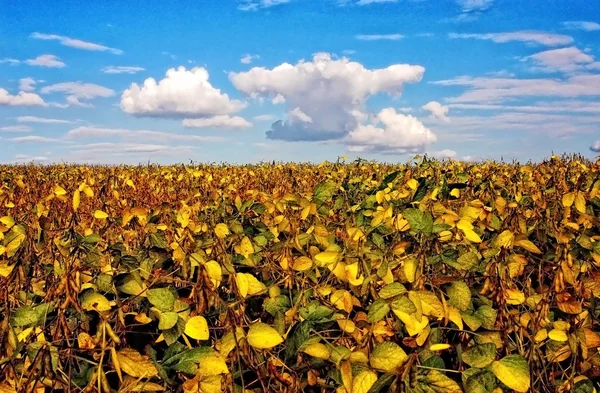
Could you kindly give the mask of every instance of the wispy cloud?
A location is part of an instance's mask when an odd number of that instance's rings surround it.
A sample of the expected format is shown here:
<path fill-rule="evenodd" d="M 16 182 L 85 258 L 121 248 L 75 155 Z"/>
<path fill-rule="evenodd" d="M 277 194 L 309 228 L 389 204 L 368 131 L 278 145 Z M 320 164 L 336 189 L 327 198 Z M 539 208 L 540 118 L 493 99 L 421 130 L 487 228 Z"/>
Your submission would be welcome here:
<path fill-rule="evenodd" d="M 293 0 L 240 0 L 238 6 L 238 10 L 245 11 L 256 11 L 260 9 L 268 8 L 287 3 L 291 2 Z"/>
<path fill-rule="evenodd" d="M 490 8 L 494 2 L 494 0 L 457 0 L 457 2 L 461 8 L 463 13 L 474 12 L 478 12 L 486 10 Z"/>
<path fill-rule="evenodd" d="M 85 83 L 77 81 L 78 82 L 65 82 L 46 86 L 40 90 L 42 94 L 58 93 L 62 93 L 66 94 L 67 106 L 93 107 L 93 105 L 89 103 L 80 101 L 81 100 L 91 100 L 95 98 L 102 97 L 104 98 L 114 96 L 115 92 L 111 89 L 92 83 Z"/>
<path fill-rule="evenodd" d="M 581 30 L 588 31 L 599 31 L 600 29 L 600 24 L 596 22 L 590 21 L 566 21 L 568 22 L 563 22 L 563 26 L 569 29 Z"/>
<path fill-rule="evenodd" d="M 177 134 L 166 132 L 146 130 L 136 130 L 116 128 L 106 128 L 91 126 L 82 126 L 71 130 L 66 134 L 67 138 L 90 138 L 113 137 L 117 137 L 129 139 L 146 140 L 150 140 L 163 142 L 174 141 L 201 142 L 221 142 L 225 139 L 221 137 L 195 135 Z"/>
<path fill-rule="evenodd" d="M 0 131 L 3 132 L 28 132 L 32 131 L 30 126 L 20 125 L 14 125 L 12 126 L 6 126 L 0 127 Z"/>
<path fill-rule="evenodd" d="M 66 66 L 64 62 L 60 60 L 60 58 L 54 55 L 50 54 L 46 54 L 38 56 L 34 59 L 29 59 L 25 61 L 27 65 L 35 66 L 53 68 L 62 68 Z"/>
<path fill-rule="evenodd" d="M 557 46 L 569 44 L 573 42 L 573 38 L 569 36 L 538 31 L 517 31 L 513 32 L 490 33 L 480 34 L 450 33 L 448 38 L 457 39 L 468 39 L 489 40 L 497 43 L 520 42 L 533 43 L 548 46 Z"/>
<path fill-rule="evenodd" d="M 358 0 L 356 4 L 360 6 L 373 4 L 382 3 L 396 3 L 399 1 L 397 0 Z"/>
<path fill-rule="evenodd" d="M 145 71 L 145 69 L 141 67 L 135 66 L 109 66 L 102 68 L 102 72 L 106 74 L 135 74 L 142 71 Z"/>
<path fill-rule="evenodd" d="M 251 64 L 255 59 L 259 59 L 260 57 L 259 55 L 245 54 L 240 60 L 241 63 L 244 64 Z"/>
<path fill-rule="evenodd" d="M 72 38 L 65 36 L 53 34 L 47 34 L 35 32 L 31 34 L 31 38 L 43 40 L 54 40 L 59 41 L 62 45 L 74 48 L 91 51 L 106 51 L 115 54 L 121 54 L 124 52 L 122 50 L 105 46 L 100 44 L 95 43 Z"/>
<path fill-rule="evenodd" d="M 16 65 L 20 64 L 20 60 L 12 58 L 2 58 L 4 59 L 0 59 L 0 64 L 3 64 Z"/>
<path fill-rule="evenodd" d="M 71 121 L 61 119 L 45 118 L 44 118 L 33 116 L 20 116 L 16 118 L 16 121 L 20 123 L 30 123 L 53 124 L 65 124 L 74 123 Z"/>
<path fill-rule="evenodd" d="M 44 136 L 32 135 L 27 135 L 29 136 L 17 137 L 9 139 L 10 141 L 20 143 L 31 143 L 50 142 L 57 142 L 61 141 L 59 139 L 43 137 Z"/>
<path fill-rule="evenodd" d="M 356 35 L 355 38 L 359 40 L 367 41 L 388 40 L 392 40 L 394 41 L 399 40 L 405 37 L 404 35 L 400 34 L 363 34 L 359 35 Z"/>
<path fill-rule="evenodd" d="M 600 62 L 595 62 L 593 56 L 573 46 L 562 48 L 543 51 L 530 56 L 525 57 L 524 60 L 531 60 L 534 64 L 532 71 L 554 72 L 558 71 L 563 72 L 572 72 L 593 69 L 600 69 Z"/>

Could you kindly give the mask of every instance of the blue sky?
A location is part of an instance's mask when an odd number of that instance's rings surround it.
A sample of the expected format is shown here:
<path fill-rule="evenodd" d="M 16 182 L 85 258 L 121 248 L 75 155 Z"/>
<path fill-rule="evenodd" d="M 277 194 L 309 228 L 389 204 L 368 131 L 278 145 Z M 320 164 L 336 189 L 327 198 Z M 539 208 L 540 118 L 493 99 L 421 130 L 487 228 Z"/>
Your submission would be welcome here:
<path fill-rule="evenodd" d="M 593 159 L 600 151 L 600 3 L 591 1 L 535 0 L 309 0 L 181 1 L 176 4 L 157 1 L 38 1 L 0 1 L 0 162 L 174 163 L 187 161 L 246 163 L 264 160 L 317 162 L 343 156 L 389 161 L 406 161 L 417 153 L 466 160 L 499 159 L 539 160 L 553 153 L 576 152 Z"/>

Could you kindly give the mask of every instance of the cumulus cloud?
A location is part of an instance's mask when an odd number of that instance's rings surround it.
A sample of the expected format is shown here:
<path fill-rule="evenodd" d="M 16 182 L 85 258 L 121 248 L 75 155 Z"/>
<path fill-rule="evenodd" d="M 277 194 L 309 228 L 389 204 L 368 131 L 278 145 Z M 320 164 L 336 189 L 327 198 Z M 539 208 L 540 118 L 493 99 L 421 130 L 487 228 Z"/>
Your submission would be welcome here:
<path fill-rule="evenodd" d="M 449 111 L 449 107 L 443 105 L 436 101 L 431 101 L 421 107 L 424 110 L 430 112 L 432 117 L 440 120 L 444 122 L 451 122 L 447 115 Z"/>
<path fill-rule="evenodd" d="M 273 98 L 280 96 L 285 99 L 288 115 L 286 119 L 275 121 L 267 133 L 267 138 L 294 141 L 340 139 L 355 129 L 358 123 L 356 116 L 357 111 L 361 111 L 370 96 L 381 93 L 397 96 L 401 94 L 404 84 L 420 82 L 425 68 L 416 65 L 402 64 L 395 64 L 383 69 L 367 69 L 361 64 L 345 58 L 335 59 L 328 53 L 316 53 L 311 61 L 301 61 L 294 65 L 285 63 L 270 69 L 263 67 L 255 67 L 246 72 L 230 73 L 229 77 L 235 87 L 241 92 L 250 96 Z M 311 123 L 289 113 L 297 108 L 309 118 Z"/>
<path fill-rule="evenodd" d="M 600 74 L 582 74 L 570 76 L 564 80 L 541 78 L 522 79 L 512 78 L 499 78 L 462 76 L 457 78 L 432 82 L 434 84 L 445 86 L 466 86 L 468 90 L 459 96 L 446 99 L 448 103 L 466 103 L 489 104 L 497 103 L 507 99 L 526 97 L 589 97 L 600 96 Z"/>
<path fill-rule="evenodd" d="M 16 121 L 20 123 L 30 123 L 53 124 L 65 124 L 72 123 L 71 121 L 59 119 L 48 118 L 44 118 L 33 116 L 20 116 L 16 118 Z"/>
<path fill-rule="evenodd" d="M 30 93 L 21 91 L 16 95 L 12 95 L 6 90 L 0 87 L 0 106 L 43 106 L 47 105 L 42 98 L 38 95 L 34 93 Z"/>
<path fill-rule="evenodd" d="M 260 57 L 259 55 L 245 54 L 240 60 L 241 63 L 244 64 L 249 64 L 253 62 L 253 60 L 261 58 Z"/>
<path fill-rule="evenodd" d="M 49 54 L 41 55 L 34 59 L 29 59 L 25 61 L 27 65 L 35 66 L 53 68 L 61 68 L 66 66 L 66 64 L 60 60 L 60 58 L 54 55 Z"/>
<path fill-rule="evenodd" d="M 525 58 L 534 62 L 533 70 L 538 70 L 546 72 L 553 72 L 557 71 L 564 72 L 572 72 L 580 70 L 591 69 L 596 67 L 600 68 L 600 62 L 594 62 L 594 57 L 580 50 L 576 47 L 564 47 L 566 48 L 554 49 L 540 52 Z"/>
<path fill-rule="evenodd" d="M 3 132 L 27 132 L 31 131 L 31 127 L 22 125 L 14 125 L 12 126 L 6 126 L 0 127 L 0 131 Z"/>
<path fill-rule="evenodd" d="M 147 78 L 141 86 L 134 83 L 122 93 L 121 100 L 121 108 L 124 112 L 137 116 L 164 117 L 183 117 L 194 118 L 228 114 L 238 111 L 244 108 L 246 104 L 237 100 L 231 100 L 228 95 L 213 87 L 209 81 L 209 72 L 200 66 L 189 70 L 182 66 L 176 69 L 172 68 L 167 71 L 166 77 L 157 83 L 153 78 Z"/>
<path fill-rule="evenodd" d="M 226 129 L 247 128 L 252 127 L 252 123 L 245 119 L 239 116 L 219 115 L 208 118 L 188 119 L 183 119 L 183 126 L 187 128 L 209 128 L 209 127 L 222 129 Z"/>
<path fill-rule="evenodd" d="M 588 31 L 599 31 L 600 29 L 600 24 L 596 22 L 590 21 L 566 21 L 568 22 L 563 22 L 563 26 L 569 29 L 572 29 Z"/>
<path fill-rule="evenodd" d="M 399 40 L 405 37 L 404 35 L 399 34 L 395 33 L 397 34 L 364 34 L 356 35 L 355 38 L 359 40 L 368 41 L 389 40 L 395 40 L 393 41 Z"/>
<path fill-rule="evenodd" d="M 115 92 L 111 89 L 92 83 L 85 83 L 77 81 L 78 82 L 66 82 L 54 84 L 41 88 L 41 94 L 62 93 L 66 95 L 67 106 L 93 107 L 93 105 L 89 103 L 80 101 L 81 100 L 90 100 L 101 97 L 104 98 L 114 96 Z"/>
<path fill-rule="evenodd" d="M 105 46 L 100 44 L 94 43 L 59 35 L 51 34 L 46 34 L 35 32 L 31 34 L 31 38 L 43 40 L 55 40 L 59 41 L 62 45 L 74 48 L 91 51 L 107 51 L 116 54 L 121 54 L 124 52 L 122 50 Z"/>
<path fill-rule="evenodd" d="M 166 132 L 146 130 L 136 130 L 116 128 L 107 128 L 91 126 L 81 126 L 68 131 L 67 138 L 89 138 L 118 137 L 128 139 L 149 140 L 165 142 L 174 141 L 201 142 L 216 142 L 223 141 L 223 138 L 211 136 L 177 134 Z"/>
<path fill-rule="evenodd" d="M 590 150 L 594 152 L 599 152 L 600 154 L 600 140 L 598 140 L 590 146 Z"/>
<path fill-rule="evenodd" d="M 145 70 L 144 68 L 135 66 L 109 66 L 102 68 L 102 72 L 106 74 L 135 74 L 137 73 Z"/>
<path fill-rule="evenodd" d="M 2 58 L 4 59 L 0 59 L 0 64 L 3 64 L 16 65 L 20 64 L 20 60 L 12 58 Z"/>
<path fill-rule="evenodd" d="M 452 159 L 456 157 L 457 154 L 456 151 L 451 150 L 447 149 L 442 150 L 430 152 L 427 152 L 427 154 L 437 159 L 441 159 L 450 158 Z"/>
<path fill-rule="evenodd" d="M 30 92 L 35 90 L 36 80 L 30 77 L 25 77 L 27 78 L 21 78 L 19 81 L 19 90 L 22 91 L 26 92 Z"/>
<path fill-rule="evenodd" d="M 260 9 L 268 8 L 287 3 L 288 3 L 292 0 L 242 0 L 239 1 L 238 10 L 245 11 L 256 11 Z"/>
<path fill-rule="evenodd" d="M 489 40 L 498 43 L 518 42 L 533 43 L 548 46 L 556 46 L 567 45 L 573 42 L 573 38 L 569 36 L 537 31 L 518 31 L 514 32 L 491 33 L 479 34 L 450 33 L 448 38 L 457 39 L 468 39 Z"/>
<path fill-rule="evenodd" d="M 352 131 L 349 134 L 345 141 L 351 151 L 358 152 L 375 152 L 387 154 L 402 153 L 406 153 L 410 152 L 415 153 L 424 151 L 425 148 L 437 140 L 436 135 L 413 116 L 397 113 L 394 108 L 385 108 L 378 113 L 374 124 L 359 125 Z"/>

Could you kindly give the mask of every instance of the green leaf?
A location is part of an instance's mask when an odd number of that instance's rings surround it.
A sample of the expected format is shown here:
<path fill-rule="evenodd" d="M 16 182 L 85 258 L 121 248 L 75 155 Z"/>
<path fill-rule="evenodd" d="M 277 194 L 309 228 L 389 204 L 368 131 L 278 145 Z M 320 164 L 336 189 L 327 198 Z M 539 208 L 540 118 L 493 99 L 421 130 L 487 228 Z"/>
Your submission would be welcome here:
<path fill-rule="evenodd" d="M 23 327 L 31 325 L 34 325 L 38 323 L 38 313 L 30 306 L 20 306 L 11 317 L 11 327 Z"/>
<path fill-rule="evenodd" d="M 404 296 L 394 300 L 391 305 L 392 310 L 400 312 L 403 312 L 407 314 L 411 314 L 417 311 L 417 309 L 415 305 L 408 297 Z"/>
<path fill-rule="evenodd" d="M 101 241 L 102 240 L 99 234 L 94 233 L 84 237 L 82 241 L 89 244 L 95 244 Z"/>
<path fill-rule="evenodd" d="M 471 291 L 468 285 L 463 281 L 456 281 L 451 283 L 447 289 L 447 293 L 449 297 L 448 304 L 455 307 L 461 311 L 466 311 L 469 307 L 471 303 Z"/>
<path fill-rule="evenodd" d="M 485 305 L 478 308 L 474 315 L 478 317 L 482 322 L 482 326 L 486 329 L 494 329 L 498 311 L 490 306 Z"/>
<path fill-rule="evenodd" d="M 332 198 L 334 192 L 337 188 L 337 185 L 335 183 L 328 181 L 320 183 L 316 186 L 313 192 L 313 200 L 317 203 L 322 204 L 328 201 Z"/>
<path fill-rule="evenodd" d="M 172 311 L 176 298 L 173 292 L 170 288 L 156 288 L 154 289 L 149 289 L 147 292 L 147 296 L 150 303 L 161 311 L 164 312 Z"/>
<path fill-rule="evenodd" d="M 375 369 L 389 373 L 396 373 L 401 365 L 405 362 L 408 357 L 403 349 L 397 344 L 393 342 L 381 342 L 383 343 L 376 344 L 370 355 L 370 365 Z"/>
<path fill-rule="evenodd" d="M 496 348 L 495 344 L 491 343 L 485 343 L 487 344 L 476 345 L 462 353 L 462 360 L 467 364 L 472 367 L 478 368 L 482 368 L 486 367 L 491 364 L 494 360 L 496 355 Z"/>
<path fill-rule="evenodd" d="M 377 299 L 369 308 L 368 314 L 368 318 L 367 318 L 370 323 L 374 323 L 380 321 L 389 313 L 390 309 L 389 304 L 385 300 L 381 299 Z"/>
<path fill-rule="evenodd" d="M 525 393 L 529 390 L 530 384 L 530 375 L 528 361 L 519 355 L 509 355 L 499 361 L 494 361 L 491 366 L 491 369 L 494 374 L 503 384 L 517 392 L 521 393 Z"/>
<path fill-rule="evenodd" d="M 429 212 L 422 212 L 418 209 L 412 208 L 408 208 L 403 211 L 404 218 L 408 221 L 410 225 L 412 230 L 418 233 L 431 234 L 433 231 L 433 218 Z"/>
<path fill-rule="evenodd" d="M 462 393 L 461 387 L 454 381 L 441 372 L 436 370 L 429 370 L 427 371 L 421 371 L 417 373 L 417 380 L 414 385 L 410 384 L 406 384 L 406 393 Z"/>
<path fill-rule="evenodd" d="M 475 266 L 479 263 L 479 258 L 478 254 L 474 251 L 469 252 L 464 254 L 459 257 L 456 261 L 451 261 L 447 260 L 443 261 L 448 265 L 453 267 L 458 270 L 465 271 L 471 270 Z"/>
<path fill-rule="evenodd" d="M 316 301 L 313 301 L 306 306 L 300 309 L 299 312 L 300 315 L 303 319 L 311 321 L 321 321 L 328 320 L 334 312 L 333 310 L 327 307 L 322 305 Z"/>
<path fill-rule="evenodd" d="M 175 312 L 165 312 L 160 314 L 158 328 L 161 330 L 167 330 L 172 328 L 177 324 L 179 317 L 179 315 Z"/>
<path fill-rule="evenodd" d="M 400 283 L 396 282 L 392 283 L 384 286 L 379 292 L 379 296 L 384 299 L 389 299 L 399 295 L 401 295 L 407 292 L 406 288 Z"/>
<path fill-rule="evenodd" d="M 150 234 L 150 243 L 152 247 L 154 247 L 162 249 L 167 249 L 168 245 L 167 241 L 163 232 L 156 232 Z"/>
<path fill-rule="evenodd" d="M 469 369 L 462 372 L 463 385 L 465 389 L 465 393 L 491 393 L 495 388 L 497 384 L 496 379 L 493 373 L 487 370 L 473 369 Z"/>
<path fill-rule="evenodd" d="M 273 316 L 276 316 L 279 312 L 283 312 L 287 311 L 290 307 L 290 303 L 289 298 L 283 295 L 279 295 L 274 298 L 269 298 L 264 301 L 263 306 L 266 311 Z"/>

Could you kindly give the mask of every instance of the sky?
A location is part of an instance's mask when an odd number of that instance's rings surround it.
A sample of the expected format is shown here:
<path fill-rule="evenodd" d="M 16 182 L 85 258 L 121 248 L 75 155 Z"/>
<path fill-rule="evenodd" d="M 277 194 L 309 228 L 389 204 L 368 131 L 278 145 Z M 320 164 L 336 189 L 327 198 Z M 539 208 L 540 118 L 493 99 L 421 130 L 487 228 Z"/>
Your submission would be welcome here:
<path fill-rule="evenodd" d="M 577 0 L 201 0 L 170 2 L 158 1 L 0 0 L 0 163 L 49 163 L 134 164 L 152 162 L 165 164 L 195 162 L 243 164 L 265 161 L 333 162 L 340 156 L 388 162 L 406 162 L 417 154 L 468 161 L 495 160 L 539 161 L 553 154 L 579 153 L 593 160 L 600 152 L 600 2 Z"/>

